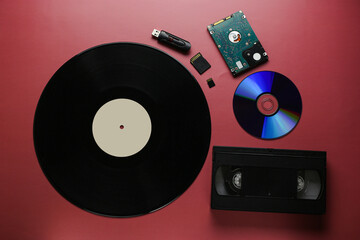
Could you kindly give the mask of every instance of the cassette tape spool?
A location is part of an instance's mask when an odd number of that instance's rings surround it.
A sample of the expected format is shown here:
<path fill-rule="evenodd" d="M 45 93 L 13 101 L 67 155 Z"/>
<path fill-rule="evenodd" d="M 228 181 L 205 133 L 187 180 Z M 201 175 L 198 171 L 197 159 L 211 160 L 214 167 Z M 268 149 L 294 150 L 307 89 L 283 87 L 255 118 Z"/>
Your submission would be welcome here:
<path fill-rule="evenodd" d="M 297 171 L 296 186 L 292 177 L 292 172 L 286 169 L 282 170 L 274 168 L 269 168 L 265 169 L 260 167 L 250 168 L 240 168 L 236 166 L 221 166 L 216 170 L 215 181 L 216 194 L 223 195 L 246 196 L 255 197 L 280 198 L 287 199 L 305 199 L 314 200 L 319 199 L 322 187 L 319 172 L 315 170 L 301 170 Z M 281 183 L 285 177 L 292 180 L 290 185 L 287 183 Z"/>

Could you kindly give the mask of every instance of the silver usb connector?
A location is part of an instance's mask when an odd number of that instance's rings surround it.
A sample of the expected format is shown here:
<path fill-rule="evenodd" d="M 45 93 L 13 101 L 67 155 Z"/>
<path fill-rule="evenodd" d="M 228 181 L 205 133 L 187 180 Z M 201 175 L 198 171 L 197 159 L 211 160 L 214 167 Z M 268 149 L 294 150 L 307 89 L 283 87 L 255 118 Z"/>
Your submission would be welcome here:
<path fill-rule="evenodd" d="M 152 33 L 153 36 L 155 37 L 159 37 L 160 31 L 156 29 L 154 29 Z"/>

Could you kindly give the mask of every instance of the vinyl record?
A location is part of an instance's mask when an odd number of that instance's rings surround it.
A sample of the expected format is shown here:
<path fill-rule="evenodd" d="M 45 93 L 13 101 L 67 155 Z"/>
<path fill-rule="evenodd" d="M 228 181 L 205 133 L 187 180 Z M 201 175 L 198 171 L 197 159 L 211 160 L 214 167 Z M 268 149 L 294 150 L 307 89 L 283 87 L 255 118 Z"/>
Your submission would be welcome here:
<path fill-rule="evenodd" d="M 149 213 L 165 206 L 181 195 L 194 181 L 201 169 L 206 158 L 210 142 L 211 126 L 209 110 L 205 97 L 196 80 L 183 65 L 167 54 L 149 46 L 131 43 L 114 43 L 94 47 L 72 58 L 57 71 L 46 86 L 39 100 L 34 119 L 34 141 L 37 157 L 44 173 L 55 189 L 66 199 L 77 206 L 90 212 L 102 215 L 121 217 L 134 216 Z"/>
<path fill-rule="evenodd" d="M 239 124 L 245 131 L 254 136 L 263 139 L 274 139 L 279 138 L 287 134 L 293 130 L 299 121 L 302 110 L 302 103 L 300 93 L 294 84 L 286 77 L 280 73 L 269 71 L 262 71 L 251 74 L 240 83 L 235 92 L 233 100 L 233 108 L 235 116 Z"/>

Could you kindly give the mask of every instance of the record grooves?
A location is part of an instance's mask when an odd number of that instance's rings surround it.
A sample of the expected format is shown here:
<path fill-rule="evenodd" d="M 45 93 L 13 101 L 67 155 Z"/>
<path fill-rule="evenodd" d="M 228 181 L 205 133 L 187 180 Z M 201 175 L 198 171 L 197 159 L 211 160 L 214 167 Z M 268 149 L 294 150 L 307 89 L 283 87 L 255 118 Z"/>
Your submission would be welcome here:
<path fill-rule="evenodd" d="M 167 205 L 183 193 L 192 183 L 200 171 L 207 155 L 210 141 L 211 127 L 209 110 L 203 93 L 196 80 L 183 65 L 167 54 L 149 46 L 131 43 L 114 43 L 94 47 L 74 57 L 64 64 L 53 76 L 43 91 L 37 107 L 34 123 L 34 141 L 36 153 L 43 171 L 56 190 L 70 202 L 81 208 L 94 213 L 109 216 L 123 217 L 141 215 L 154 211 Z M 119 157 L 123 153 L 121 150 L 132 146 L 131 140 L 144 139 L 134 151 Z M 114 143 L 115 148 L 101 149 Z M 97 124 L 94 117 L 99 114 L 100 120 Z M 142 132 L 148 132 L 148 136 L 142 137 Z M 101 134 L 106 131 L 110 134 Z"/>

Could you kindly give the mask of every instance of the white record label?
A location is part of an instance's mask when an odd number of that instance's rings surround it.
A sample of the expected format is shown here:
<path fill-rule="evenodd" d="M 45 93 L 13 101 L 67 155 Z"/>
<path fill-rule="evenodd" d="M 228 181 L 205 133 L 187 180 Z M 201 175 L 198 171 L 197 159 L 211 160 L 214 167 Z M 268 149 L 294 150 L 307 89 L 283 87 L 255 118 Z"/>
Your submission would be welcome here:
<path fill-rule="evenodd" d="M 110 155 L 117 157 L 127 157 L 136 154 L 144 148 L 150 138 L 152 126 L 150 116 L 144 107 L 135 101 L 128 99 L 122 98 L 112 100 L 104 104 L 97 112 L 93 120 L 92 129 L 93 136 L 98 146 L 105 152 Z"/>

